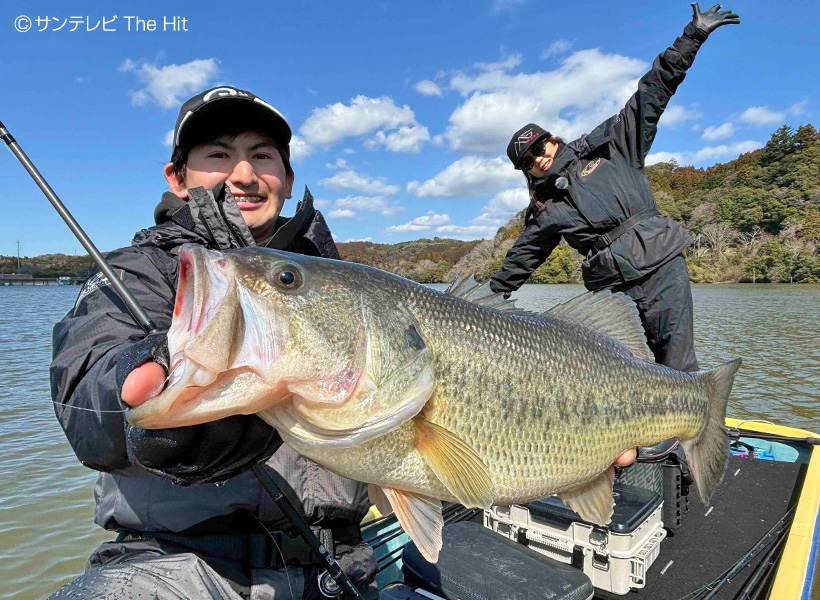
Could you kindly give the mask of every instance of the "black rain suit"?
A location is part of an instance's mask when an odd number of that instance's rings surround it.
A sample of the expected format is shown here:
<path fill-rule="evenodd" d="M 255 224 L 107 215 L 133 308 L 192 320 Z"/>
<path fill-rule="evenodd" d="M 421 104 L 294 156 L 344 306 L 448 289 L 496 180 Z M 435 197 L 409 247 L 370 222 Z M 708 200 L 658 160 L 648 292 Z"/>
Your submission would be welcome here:
<path fill-rule="evenodd" d="M 560 147 L 546 176 L 535 181 L 532 201 L 526 215 L 524 231 L 507 253 L 500 269 L 491 279 L 493 291 L 504 292 L 517 290 L 547 258 L 563 237 L 569 245 L 585 256 L 582 266 L 583 282 L 589 291 L 610 288 L 626 292 L 636 300 L 651 348 L 658 362 L 682 370 L 697 370 L 692 333 L 692 302 L 685 262 L 681 252 L 693 242 L 688 233 L 670 217 L 659 214 L 648 180 L 643 172 L 644 162 L 657 132 L 659 118 L 693 62 L 701 42 L 683 35 L 655 59 L 651 70 L 641 78 L 637 91 L 618 114 L 608 119 L 590 133 Z M 616 238 L 618 225 L 634 223 Z"/>
<path fill-rule="evenodd" d="M 165 589 L 161 573 L 186 572 L 186 580 L 202 575 L 203 579 L 185 592 L 199 598 L 227 583 L 214 583 L 214 569 L 234 584 L 244 576 L 239 588 L 262 599 L 276 584 L 315 590 L 314 566 L 282 578 L 283 571 L 269 568 L 275 559 L 265 530 L 291 532 L 293 528 L 252 474 L 247 471 L 221 484 L 200 484 L 182 487 L 149 472 L 129 458 L 123 413 L 116 376 L 117 360 L 145 335 L 100 273 L 86 281 L 72 310 L 54 327 L 51 385 L 56 414 L 80 462 L 100 472 L 95 488 L 95 522 L 106 529 L 121 531 L 118 541 L 102 545 L 90 559 L 87 574 L 57 593 L 90 597 L 122 580 L 121 572 L 131 561 L 154 555 L 154 566 L 141 565 L 143 574 L 156 569 L 157 576 L 143 578 L 157 590 Z M 159 329 L 166 332 L 171 323 L 178 272 L 177 252 L 184 242 L 222 250 L 256 244 L 226 184 L 211 189 L 193 188 L 186 203 L 167 192 L 155 212 L 156 226 L 137 232 L 131 246 L 108 253 L 107 259 Z M 340 564 L 363 589 L 373 582 L 376 567 L 372 549 L 362 542 L 358 525 L 370 506 L 365 485 L 336 475 L 282 444 L 266 463 L 284 478 L 286 492 L 309 521 L 332 532 Z M 307 190 L 293 218 L 277 220 L 275 232 L 264 246 L 310 255 L 340 258 L 330 232 Z M 210 558 L 205 565 L 191 548 Z M 159 555 L 167 555 L 167 563 L 157 562 Z M 182 580 L 167 585 L 185 585 Z M 219 591 L 214 597 L 228 597 Z M 132 597 L 138 590 L 128 588 Z"/>

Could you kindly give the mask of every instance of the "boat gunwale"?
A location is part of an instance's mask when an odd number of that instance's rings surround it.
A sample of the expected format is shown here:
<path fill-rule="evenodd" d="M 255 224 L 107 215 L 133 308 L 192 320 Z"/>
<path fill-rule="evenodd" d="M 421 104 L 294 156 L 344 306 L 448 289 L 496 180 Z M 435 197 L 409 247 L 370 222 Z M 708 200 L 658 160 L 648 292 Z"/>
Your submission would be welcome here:
<path fill-rule="evenodd" d="M 813 446 L 793 520 L 771 589 L 769 597 L 781 600 L 808 600 L 811 596 L 815 565 L 820 535 L 820 446 Z M 775 434 L 799 439 L 810 437 L 816 438 L 820 436 L 814 432 L 758 420 L 744 420 L 727 417 L 725 421 L 727 428 L 742 428 L 746 431 Z"/>

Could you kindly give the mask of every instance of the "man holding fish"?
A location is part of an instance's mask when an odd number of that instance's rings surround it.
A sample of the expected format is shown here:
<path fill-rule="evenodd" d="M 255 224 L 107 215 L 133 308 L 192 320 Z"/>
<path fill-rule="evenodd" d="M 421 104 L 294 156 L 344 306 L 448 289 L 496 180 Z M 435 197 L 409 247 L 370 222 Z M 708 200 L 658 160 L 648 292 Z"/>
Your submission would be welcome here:
<path fill-rule="evenodd" d="M 290 126 L 277 110 L 250 92 L 227 86 L 204 91 L 182 105 L 174 132 L 172 159 L 163 169 L 169 187 L 155 211 L 156 226 L 138 232 L 131 246 L 109 253 L 108 260 L 162 332 L 145 338 L 103 276 L 93 276 L 83 287 L 73 309 L 55 328 L 51 381 L 57 416 L 80 461 L 101 472 L 95 489 L 97 525 L 120 532 L 117 541 L 104 544 L 91 556 L 86 573 L 55 595 L 89 598 L 110 593 L 126 582 L 130 598 L 144 588 L 169 598 L 172 589 L 183 589 L 192 597 L 204 597 L 205 590 L 218 598 L 320 597 L 317 587 L 318 562 L 247 468 L 264 461 L 286 480 L 286 494 L 301 508 L 323 543 L 334 547 L 339 564 L 362 590 L 374 593 L 375 560 L 371 548 L 362 542 L 358 525 L 369 508 L 366 486 L 334 474 L 283 445 L 277 432 L 255 415 L 239 415 L 196 426 L 148 431 L 127 425 L 122 409 L 138 406 L 162 390 L 169 361 L 166 334 L 174 314 L 179 246 L 188 243 L 215 250 L 258 246 L 336 259 L 340 258 L 330 232 L 307 190 L 291 219 L 279 216 L 286 199 L 290 198 L 294 177 L 289 158 Z"/>

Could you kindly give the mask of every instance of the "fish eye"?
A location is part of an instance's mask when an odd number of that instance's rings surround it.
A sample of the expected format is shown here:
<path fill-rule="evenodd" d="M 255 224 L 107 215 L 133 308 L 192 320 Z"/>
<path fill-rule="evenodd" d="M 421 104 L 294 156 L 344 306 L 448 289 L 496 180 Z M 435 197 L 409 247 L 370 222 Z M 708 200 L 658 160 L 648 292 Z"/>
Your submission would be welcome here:
<path fill-rule="evenodd" d="M 284 265 L 276 270 L 273 275 L 273 279 L 276 286 L 283 290 L 292 291 L 297 289 L 302 286 L 303 281 L 302 276 L 298 268 L 294 265 Z"/>

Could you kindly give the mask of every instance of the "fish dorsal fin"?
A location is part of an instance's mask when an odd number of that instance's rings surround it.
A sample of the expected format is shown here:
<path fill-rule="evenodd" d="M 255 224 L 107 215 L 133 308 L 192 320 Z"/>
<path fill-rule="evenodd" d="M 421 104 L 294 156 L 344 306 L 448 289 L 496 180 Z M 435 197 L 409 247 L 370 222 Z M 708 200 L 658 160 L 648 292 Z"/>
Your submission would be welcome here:
<path fill-rule="evenodd" d="M 562 501 L 569 505 L 583 520 L 605 526 L 610 523 L 614 512 L 613 485 L 614 481 L 614 467 L 610 466 L 606 471 L 593 480 L 583 485 L 558 494 Z"/>
<path fill-rule="evenodd" d="M 446 429 L 419 415 L 415 417 L 416 425 L 416 438 L 415 445 L 427 465 L 432 469 L 436 476 L 458 500 L 462 504 L 467 507 L 489 508 L 492 503 L 492 494 L 493 488 L 489 470 L 481 458 L 467 443 Z"/>
<path fill-rule="evenodd" d="M 646 342 L 645 334 L 635 302 L 624 293 L 613 293 L 608 289 L 580 295 L 545 312 L 544 315 L 578 324 L 610 336 L 625 345 L 633 356 L 646 360 L 651 360 L 651 354 Z"/>
<path fill-rule="evenodd" d="M 402 528 L 413 541 L 424 558 L 432 563 L 436 563 L 442 546 L 442 537 L 443 519 L 440 501 L 422 495 L 382 486 L 381 490 L 388 500 Z"/>
<path fill-rule="evenodd" d="M 489 308 L 504 312 L 516 314 L 533 314 L 516 307 L 514 300 L 505 299 L 502 294 L 493 292 L 490 288 L 489 280 L 482 284 L 477 281 L 474 275 L 464 277 L 459 275 L 450 284 L 445 293 L 450 296 L 461 299 Z"/>

